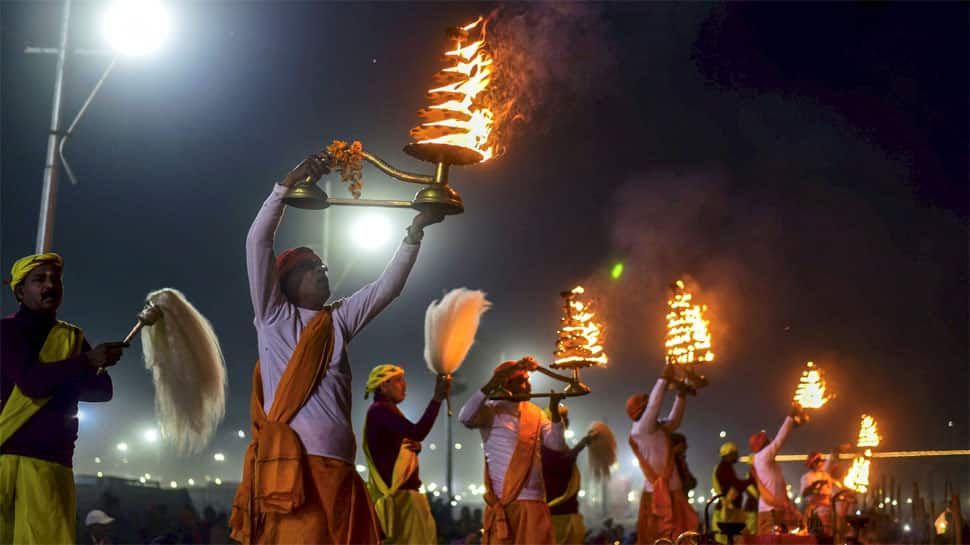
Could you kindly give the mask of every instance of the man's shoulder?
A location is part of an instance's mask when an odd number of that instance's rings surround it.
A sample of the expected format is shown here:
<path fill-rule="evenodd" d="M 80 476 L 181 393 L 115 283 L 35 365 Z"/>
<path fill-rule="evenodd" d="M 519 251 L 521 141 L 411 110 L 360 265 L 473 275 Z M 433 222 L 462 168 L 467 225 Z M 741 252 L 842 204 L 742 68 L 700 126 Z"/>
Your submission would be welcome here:
<path fill-rule="evenodd" d="M 16 314 L 11 314 L 0 319 L 0 327 L 4 333 L 3 338 L 9 333 L 13 333 L 20 328 L 20 324 L 17 318 Z"/>
<path fill-rule="evenodd" d="M 368 408 L 365 418 L 365 423 L 369 434 L 382 429 L 388 425 L 387 418 L 397 413 L 389 403 L 378 401 L 374 401 Z"/>

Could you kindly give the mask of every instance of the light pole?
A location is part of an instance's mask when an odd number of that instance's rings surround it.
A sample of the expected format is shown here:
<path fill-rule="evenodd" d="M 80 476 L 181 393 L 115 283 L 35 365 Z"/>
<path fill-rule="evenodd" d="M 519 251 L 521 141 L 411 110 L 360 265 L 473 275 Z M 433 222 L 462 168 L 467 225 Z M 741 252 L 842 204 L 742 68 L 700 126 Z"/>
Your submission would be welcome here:
<path fill-rule="evenodd" d="M 56 67 L 52 111 L 45 162 L 45 166 L 36 245 L 36 253 L 45 253 L 50 247 L 52 233 L 54 204 L 56 199 L 56 166 L 54 154 L 58 144 L 60 124 L 64 69 L 66 58 L 71 6 L 71 0 L 65 0 L 61 24 L 60 41 L 60 46 L 57 52 L 58 57 Z"/>
<path fill-rule="evenodd" d="M 58 159 L 74 185 L 77 182 L 64 156 L 64 146 L 116 64 L 117 54 L 128 55 L 140 55 L 152 52 L 161 44 L 168 32 L 168 17 L 158 0 L 119 0 L 109 8 L 105 22 L 105 30 L 116 53 L 66 131 L 61 132 L 61 110 L 64 82 L 64 69 L 66 62 L 72 0 L 65 0 L 61 21 L 59 49 L 26 47 L 25 54 L 57 54 L 51 120 L 49 130 L 35 248 L 36 254 L 50 251 L 52 240 L 58 181 Z M 74 54 L 103 56 L 111 54 L 103 51 L 75 50 Z"/>

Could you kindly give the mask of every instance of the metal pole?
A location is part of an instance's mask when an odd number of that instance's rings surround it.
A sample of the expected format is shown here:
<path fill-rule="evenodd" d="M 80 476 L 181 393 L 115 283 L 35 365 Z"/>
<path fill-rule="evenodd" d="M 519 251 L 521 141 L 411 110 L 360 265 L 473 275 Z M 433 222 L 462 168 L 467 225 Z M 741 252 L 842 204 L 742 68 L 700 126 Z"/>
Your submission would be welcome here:
<path fill-rule="evenodd" d="M 111 72 L 117 61 L 117 56 L 114 56 L 93 89 L 84 102 L 82 106 L 73 120 L 68 126 L 67 130 L 61 135 L 57 153 L 61 164 L 72 185 L 77 185 L 78 182 L 64 154 L 64 148 L 95 97 Z"/>
<path fill-rule="evenodd" d="M 454 447 L 453 445 L 452 426 L 452 418 L 448 417 L 446 413 L 446 439 L 447 445 L 446 468 L 446 484 L 448 489 L 449 509 L 451 499 L 454 498 L 455 494 L 453 487 L 453 463 L 452 459 Z"/>
<path fill-rule="evenodd" d="M 43 253 L 48 251 L 51 245 L 57 186 L 56 165 L 55 157 L 58 144 L 60 124 L 64 69 L 67 53 L 71 0 L 65 0 L 62 20 L 60 46 L 56 68 L 50 129 L 46 157 L 36 243 L 36 253 Z"/>

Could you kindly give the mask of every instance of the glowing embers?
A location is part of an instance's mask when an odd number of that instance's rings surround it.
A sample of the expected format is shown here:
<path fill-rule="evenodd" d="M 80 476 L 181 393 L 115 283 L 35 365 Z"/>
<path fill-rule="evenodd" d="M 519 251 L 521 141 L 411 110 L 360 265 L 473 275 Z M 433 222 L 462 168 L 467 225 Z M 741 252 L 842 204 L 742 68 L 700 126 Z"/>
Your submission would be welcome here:
<path fill-rule="evenodd" d="M 475 22 L 453 30 L 448 35 L 454 42 L 454 48 L 445 52 L 447 66 L 435 75 L 434 81 L 438 86 L 428 91 L 429 106 L 417 112 L 423 123 L 411 130 L 411 136 L 418 142 L 405 147 L 405 151 L 422 160 L 462 165 L 483 162 L 493 157 L 494 146 L 489 140 L 495 116 L 484 99 L 492 77 L 493 60 L 486 46 L 486 20 L 480 16 Z"/>
<path fill-rule="evenodd" d="M 704 318 L 708 307 L 694 304 L 692 300 L 693 296 L 682 280 L 678 280 L 671 286 L 672 297 L 668 302 L 666 346 L 666 363 L 687 365 L 702 362 L 712 362 L 715 356 L 711 349 L 711 336 L 709 328 L 710 322 Z"/>
<path fill-rule="evenodd" d="M 564 300 L 563 314 L 556 344 L 555 361 L 551 366 L 555 368 L 573 368 L 597 365 L 604 365 L 608 362 L 608 358 L 603 348 L 602 329 L 600 324 L 595 319 L 590 302 L 580 299 L 585 292 L 584 288 L 578 286 L 572 290 L 560 293 Z"/>
<path fill-rule="evenodd" d="M 803 408 L 812 409 L 818 409 L 825 405 L 831 397 L 826 392 L 826 382 L 821 371 L 812 361 L 806 363 L 806 367 L 801 376 L 793 398 L 796 403 Z"/>

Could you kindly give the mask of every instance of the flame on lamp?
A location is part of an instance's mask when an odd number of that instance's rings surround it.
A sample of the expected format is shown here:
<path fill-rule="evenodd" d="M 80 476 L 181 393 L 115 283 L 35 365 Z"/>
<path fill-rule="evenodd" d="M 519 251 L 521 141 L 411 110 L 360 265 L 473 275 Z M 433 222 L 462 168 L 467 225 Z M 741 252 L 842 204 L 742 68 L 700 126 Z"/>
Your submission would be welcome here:
<path fill-rule="evenodd" d="M 564 313 L 561 326 L 558 332 L 559 337 L 556 344 L 555 359 L 554 365 L 566 367 L 575 367 L 595 365 L 604 365 L 609 361 L 602 345 L 602 329 L 600 324 L 594 320 L 595 315 L 591 310 L 591 303 L 580 300 L 579 296 L 585 293 L 583 286 L 578 286 L 572 290 L 562 294 L 565 300 Z"/>
<path fill-rule="evenodd" d="M 692 304 L 692 295 L 682 280 L 678 280 L 671 287 L 673 294 L 672 299 L 668 300 L 666 349 L 667 353 L 667 362 L 673 364 L 690 364 L 700 362 L 712 362 L 715 356 L 711 349 L 711 337 L 709 329 L 709 321 L 703 317 L 707 309 L 706 305 L 700 305 Z"/>
<path fill-rule="evenodd" d="M 848 488 L 860 493 L 864 493 L 868 490 L 869 482 L 870 459 L 872 454 L 870 449 L 867 448 L 863 456 L 856 456 L 846 474 L 843 484 Z"/>
<path fill-rule="evenodd" d="M 801 375 L 800 380 L 793 398 L 801 407 L 806 408 L 816 409 L 820 408 L 828 402 L 831 396 L 826 395 L 826 383 L 820 370 L 812 361 L 806 363 L 806 368 Z"/>
<path fill-rule="evenodd" d="M 877 425 L 873 417 L 869 415 L 862 414 L 860 428 L 857 445 L 859 447 L 878 447 L 882 437 L 878 434 Z"/>
<path fill-rule="evenodd" d="M 493 157 L 493 146 L 489 141 L 494 118 L 493 112 L 477 98 L 487 89 L 491 81 L 494 62 L 486 46 L 486 18 L 480 17 L 475 21 L 453 31 L 451 37 L 455 42 L 454 48 L 444 53 L 448 65 L 436 75 L 435 81 L 443 85 L 428 90 L 428 95 L 431 105 L 417 112 L 424 122 L 410 131 L 418 144 L 441 144 L 455 146 L 475 152 L 481 158 L 476 162 L 483 162 Z"/>

